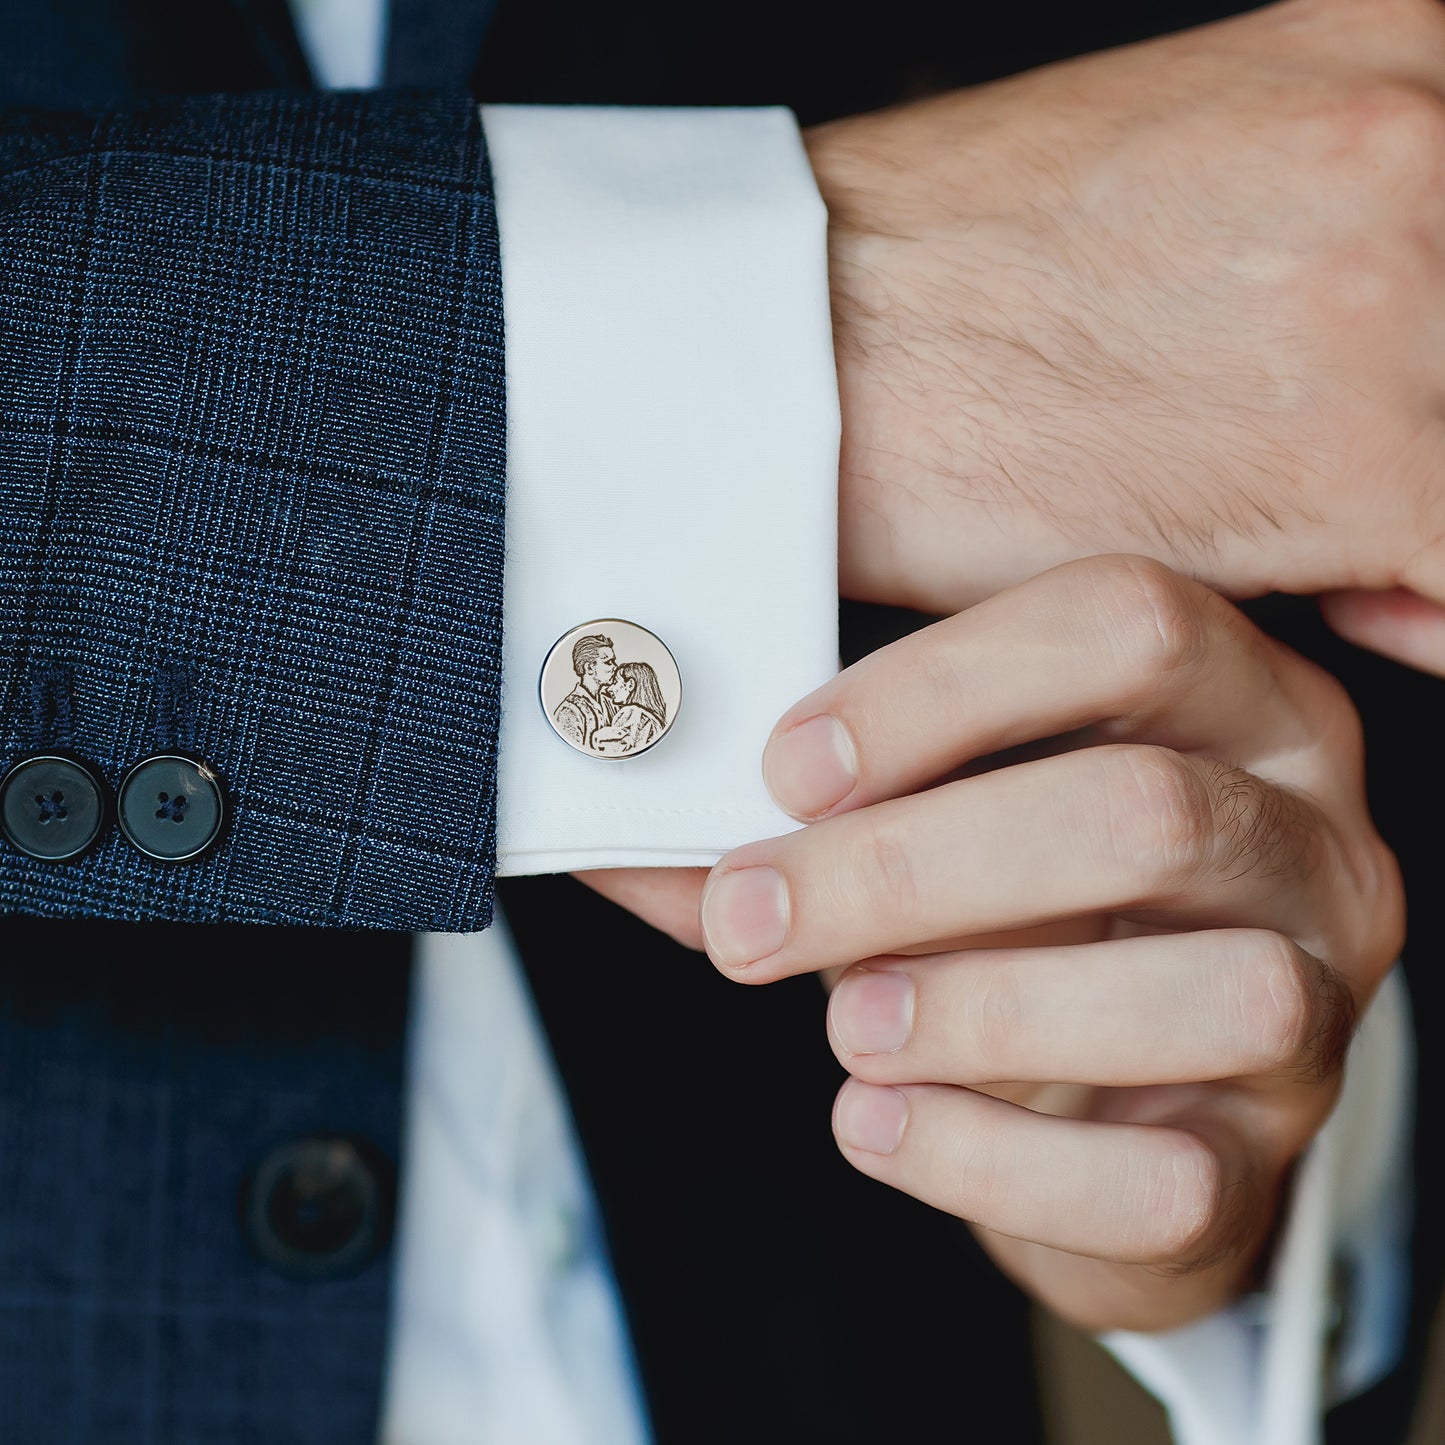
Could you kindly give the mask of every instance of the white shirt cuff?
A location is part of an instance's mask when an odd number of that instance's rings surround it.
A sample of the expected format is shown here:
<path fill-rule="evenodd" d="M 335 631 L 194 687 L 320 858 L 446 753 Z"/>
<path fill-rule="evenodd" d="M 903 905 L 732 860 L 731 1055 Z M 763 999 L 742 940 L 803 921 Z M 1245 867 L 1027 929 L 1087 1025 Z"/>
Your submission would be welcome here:
<path fill-rule="evenodd" d="M 1266 1291 L 1183 1329 L 1152 1335 L 1113 1332 L 1101 1341 L 1167 1409 L 1175 1445 L 1315 1445 L 1322 1440 L 1325 1407 L 1368 1388 L 1397 1363 L 1403 1345 L 1408 1305 L 1409 1166 L 1414 1086 L 1413 1038 L 1403 972 L 1397 967 L 1377 994 L 1351 1046 L 1341 1100 L 1300 1165 Z"/>
<path fill-rule="evenodd" d="M 502 257 L 509 441 L 498 828 L 500 875 L 614 866 L 708 865 L 734 846 L 796 826 L 772 805 L 760 781 L 760 752 L 778 715 L 837 670 L 836 492 L 839 419 L 827 285 L 826 218 L 795 123 L 788 111 L 486 106 L 481 111 L 493 166 Z M 539 670 L 553 642 L 576 625 L 604 618 L 626 618 L 656 632 L 679 662 L 685 702 L 670 733 L 645 755 L 619 760 L 586 757 L 555 736 L 537 698 Z"/>

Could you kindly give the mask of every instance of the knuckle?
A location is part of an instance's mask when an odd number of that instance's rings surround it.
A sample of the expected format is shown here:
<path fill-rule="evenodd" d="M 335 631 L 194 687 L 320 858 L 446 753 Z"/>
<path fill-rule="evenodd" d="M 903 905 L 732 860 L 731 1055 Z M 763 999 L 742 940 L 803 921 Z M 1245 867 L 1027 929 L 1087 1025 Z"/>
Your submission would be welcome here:
<path fill-rule="evenodd" d="M 1361 910 L 1362 915 L 1372 918 L 1369 936 L 1358 951 L 1370 980 L 1376 981 L 1382 978 L 1402 952 L 1406 939 L 1406 900 L 1404 883 L 1399 861 L 1387 844 L 1371 830 L 1372 835 L 1363 851 L 1361 896 L 1375 901 L 1375 908 Z"/>
<path fill-rule="evenodd" d="M 1316 1029 L 1318 971 L 1306 954 L 1284 935 L 1267 931 L 1249 934 L 1241 992 L 1241 1018 L 1252 1035 L 1253 1051 L 1259 1070 L 1265 1072 L 1290 1066 L 1302 1053 Z"/>
<path fill-rule="evenodd" d="M 993 1218 L 998 1210 L 1003 1189 L 997 1134 L 985 1125 L 960 1129 L 951 1141 L 945 1207 L 954 1217 L 983 1224 Z"/>
<path fill-rule="evenodd" d="M 1339 957 L 1350 960 L 1351 974 L 1362 981 L 1364 995 L 1370 994 L 1397 959 L 1405 945 L 1407 913 L 1404 881 L 1398 859 L 1365 817 L 1346 839 L 1340 852 L 1341 866 L 1336 894 L 1343 902 L 1337 926 L 1342 943 L 1337 950 Z"/>
<path fill-rule="evenodd" d="M 1397 78 L 1342 88 L 1309 113 L 1301 146 L 1303 170 L 1316 186 L 1349 193 L 1355 205 L 1321 230 L 1313 264 L 1300 281 L 1313 314 L 1337 325 L 1403 327 L 1417 314 L 1421 272 L 1436 265 L 1434 240 L 1443 214 L 1440 198 L 1445 185 L 1445 99 L 1425 85 Z"/>
<path fill-rule="evenodd" d="M 921 711 L 939 717 L 955 716 L 975 705 L 976 699 L 972 693 L 973 679 L 957 651 L 950 647 L 924 646 L 915 649 L 909 657 L 909 691 L 917 700 L 915 706 Z"/>
<path fill-rule="evenodd" d="M 1302 693 L 1302 707 L 1315 727 L 1316 744 L 1349 770 L 1346 776 L 1354 776 L 1362 770 L 1365 746 L 1362 720 L 1348 689 L 1335 675 L 1313 661 L 1291 654 L 1290 663 L 1296 669 Z M 1283 646 L 1271 639 L 1271 645 L 1279 649 Z"/>
<path fill-rule="evenodd" d="M 1372 4 L 1360 5 L 1351 1 L 1350 14 L 1370 27 L 1377 34 L 1383 26 L 1391 26 L 1401 40 L 1418 45 L 1422 39 L 1434 39 L 1438 47 L 1445 44 L 1445 13 L 1437 0 L 1375 0 Z"/>
<path fill-rule="evenodd" d="M 1408 198 L 1414 187 L 1434 185 L 1445 172 L 1445 100 L 1426 87 L 1398 79 L 1357 88 L 1338 98 L 1331 113 L 1328 140 L 1332 154 L 1341 159 L 1354 178 L 1372 192 Z"/>
<path fill-rule="evenodd" d="M 1353 994 L 1338 973 L 1282 935 L 1261 930 L 1248 936 L 1251 960 L 1243 1005 L 1248 1023 L 1254 1028 L 1261 1070 L 1290 1073 L 1308 1081 L 1323 1081 L 1340 1073 L 1358 1019 Z"/>
<path fill-rule="evenodd" d="M 1327 834 L 1314 806 L 1287 788 L 1266 783 L 1249 772 L 1212 759 L 1205 764 L 1208 777 L 1206 785 L 1214 801 L 1213 826 L 1216 838 L 1216 867 L 1225 881 L 1253 873 L 1265 879 L 1300 879 L 1311 876 L 1322 866 L 1326 853 Z"/>
<path fill-rule="evenodd" d="M 1318 961 L 1312 961 L 1314 965 L 1309 1024 L 1296 1055 L 1295 1072 L 1303 1079 L 1319 1082 L 1340 1076 L 1358 1023 L 1358 1008 L 1350 988 L 1337 971 Z"/>
<path fill-rule="evenodd" d="M 876 916 L 895 918 L 906 917 L 914 912 L 918 901 L 918 885 L 911 844 L 907 836 L 887 822 L 871 820 L 869 826 L 856 829 L 853 851 L 842 877 L 864 879 L 866 903 Z"/>
<path fill-rule="evenodd" d="M 1196 665 L 1207 652 L 1207 633 L 1197 586 L 1156 559 L 1126 554 L 1090 559 L 1080 565 L 1088 575 L 1096 616 L 1100 618 L 1108 648 L 1124 670 L 1141 683 L 1150 683 L 1165 675 Z"/>
<path fill-rule="evenodd" d="M 1225 1204 L 1221 1161 L 1215 1151 L 1199 1136 L 1179 1130 L 1168 1130 L 1152 1162 L 1141 1199 L 1141 1238 L 1138 1251 L 1141 1262 L 1181 1271 L 1199 1269 L 1215 1252 L 1212 1242 L 1218 1237 Z"/>
<path fill-rule="evenodd" d="M 1196 876 L 1213 855 L 1213 808 L 1200 773 L 1176 752 L 1151 745 L 1126 744 L 1098 748 L 1103 812 L 1116 861 L 1159 888 L 1170 889 Z"/>
<path fill-rule="evenodd" d="M 1316 808 L 1298 794 L 1217 759 L 1190 759 L 1170 749 L 1151 745 L 1127 744 L 1095 749 L 1102 757 L 1102 786 L 1112 842 L 1119 861 L 1141 874 L 1152 889 L 1168 893 L 1196 880 L 1207 870 L 1226 882 L 1250 873 L 1266 878 L 1295 879 L 1312 875 L 1326 861 L 1327 835 Z"/>
<path fill-rule="evenodd" d="M 1006 964 L 985 967 L 978 981 L 978 986 L 970 992 L 965 1012 L 965 1029 L 975 1067 L 983 1078 L 993 1078 L 998 1070 L 1007 1068 L 1019 1056 L 1021 1039 L 1025 1029 L 1023 995 L 1015 968 Z"/>

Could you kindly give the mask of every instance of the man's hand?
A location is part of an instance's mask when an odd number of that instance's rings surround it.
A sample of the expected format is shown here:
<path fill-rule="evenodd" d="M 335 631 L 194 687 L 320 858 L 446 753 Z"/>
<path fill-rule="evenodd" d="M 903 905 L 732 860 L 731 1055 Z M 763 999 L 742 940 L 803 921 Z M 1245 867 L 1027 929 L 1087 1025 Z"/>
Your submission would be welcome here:
<path fill-rule="evenodd" d="M 1324 617 L 1345 637 L 1415 666 L 1445 674 L 1445 527 L 1445 6 L 1438 0 L 1290 0 L 1242 17 L 808 131 L 809 154 L 830 214 L 831 280 L 844 427 L 840 488 L 840 588 L 846 596 L 951 613 L 1060 562 L 1102 552 L 1141 551 L 1232 596 L 1325 590 Z M 591 885 L 695 947 L 697 874 L 605 870 L 580 875 Z"/>
<path fill-rule="evenodd" d="M 834 1111 L 840 1147 L 858 1169 L 970 1221 L 998 1260 L 1039 1298 L 1090 1329 L 1169 1327 L 1217 1308 L 1246 1283 L 1271 1227 L 1292 1164 L 1331 1110 L 1350 1032 L 1402 945 L 1403 905 L 1398 870 L 1366 811 L 1358 717 L 1335 679 L 1259 631 L 1219 595 L 1147 558 L 1111 556 L 1066 564 L 866 658 L 789 711 L 771 737 L 764 768 L 777 800 L 812 827 L 735 850 L 710 874 L 701 909 L 709 954 L 726 975 L 751 983 L 846 966 L 829 1002 L 830 1038 L 850 1075 Z"/>
<path fill-rule="evenodd" d="M 810 131 L 807 145 L 831 218 L 831 273 L 844 423 L 840 505 L 842 590 L 851 596 L 951 613 L 1060 561 L 1102 551 L 1143 551 L 1238 598 L 1269 590 L 1404 589 L 1445 603 L 1445 8 L 1435 0 L 1289 0 L 1242 17 Z M 1326 614 L 1348 637 L 1445 673 L 1445 615 L 1393 593 L 1332 599 Z"/>

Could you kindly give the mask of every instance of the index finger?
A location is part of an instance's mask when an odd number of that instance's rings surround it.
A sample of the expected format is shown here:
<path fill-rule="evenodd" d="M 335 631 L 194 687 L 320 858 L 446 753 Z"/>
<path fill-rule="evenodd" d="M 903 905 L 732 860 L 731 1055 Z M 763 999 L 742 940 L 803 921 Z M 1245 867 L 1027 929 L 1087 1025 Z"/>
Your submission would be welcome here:
<path fill-rule="evenodd" d="M 1204 750 L 1261 774 L 1327 794 L 1358 781 L 1337 755 L 1321 777 L 1312 744 L 1349 714 L 1341 688 L 1321 670 L 1277 645 L 1218 594 L 1148 558 L 1115 554 L 1063 564 L 865 658 L 791 708 L 775 727 L 764 753 L 763 774 L 775 801 L 795 818 L 812 821 L 914 792 L 975 758 L 1091 725 L 1102 725 L 1101 741 L 1147 740 L 1182 752 Z"/>

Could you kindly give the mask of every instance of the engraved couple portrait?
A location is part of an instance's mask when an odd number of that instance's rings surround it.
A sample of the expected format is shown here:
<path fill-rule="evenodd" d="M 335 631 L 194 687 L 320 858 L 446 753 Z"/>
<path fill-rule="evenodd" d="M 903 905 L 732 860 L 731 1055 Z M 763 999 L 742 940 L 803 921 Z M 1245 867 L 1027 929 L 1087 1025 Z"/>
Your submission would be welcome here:
<path fill-rule="evenodd" d="M 643 661 L 618 662 L 613 638 L 599 633 L 578 637 L 571 650 L 572 670 L 576 679 L 572 688 L 551 714 L 558 731 L 574 746 L 606 757 L 624 757 L 643 751 L 662 735 L 668 722 L 667 704 L 653 666 Z"/>

